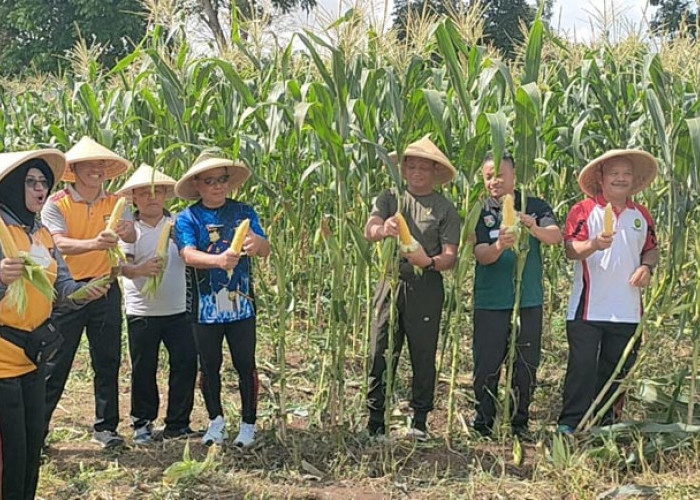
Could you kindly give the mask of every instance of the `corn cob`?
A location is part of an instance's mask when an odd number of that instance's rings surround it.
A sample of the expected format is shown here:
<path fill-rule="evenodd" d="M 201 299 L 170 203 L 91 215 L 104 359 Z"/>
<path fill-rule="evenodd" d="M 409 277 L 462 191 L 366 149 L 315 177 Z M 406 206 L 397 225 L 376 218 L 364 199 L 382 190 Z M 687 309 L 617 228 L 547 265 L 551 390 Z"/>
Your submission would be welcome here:
<path fill-rule="evenodd" d="M 71 300 L 78 301 L 86 300 L 88 297 L 88 291 L 97 287 L 103 287 L 107 285 L 111 282 L 111 277 L 108 275 L 88 283 L 82 287 L 70 294 L 67 298 Z"/>
<path fill-rule="evenodd" d="M 502 226 L 508 228 L 512 228 L 516 223 L 516 216 L 514 206 L 514 197 L 510 194 L 506 194 L 503 201 L 503 209 Z"/>
<path fill-rule="evenodd" d="M 612 236 L 614 232 L 614 219 L 613 208 L 610 202 L 605 206 L 604 223 L 603 236 Z"/>
<path fill-rule="evenodd" d="M 245 219 L 237 226 L 231 245 L 231 250 L 238 254 L 240 254 L 242 250 L 245 239 L 249 230 L 250 224 L 250 219 Z"/>
<path fill-rule="evenodd" d="M 168 221 L 164 224 L 159 236 L 159 240 L 156 250 L 156 257 L 160 258 L 162 262 L 162 267 L 160 273 L 155 276 L 149 276 L 141 290 L 142 294 L 147 297 L 153 297 L 157 291 L 162 281 L 165 270 L 167 266 L 172 222 Z"/>
<path fill-rule="evenodd" d="M 126 198 L 120 197 L 113 208 L 106 226 L 105 231 L 106 231 L 116 236 L 116 227 L 122 219 L 126 206 Z M 121 261 L 125 261 L 126 257 L 122 249 L 118 245 L 107 250 L 111 267 L 117 267 Z"/>
<path fill-rule="evenodd" d="M 47 275 L 47 270 L 42 266 L 38 264 L 29 257 L 26 252 L 19 251 L 9 230 L 1 216 L 0 218 L 0 244 L 5 258 L 21 258 L 24 262 L 24 266 L 21 278 L 10 284 L 6 291 L 6 295 L 9 307 L 17 309 L 21 316 L 25 313 L 27 305 L 27 294 L 25 284 L 31 284 L 51 302 L 55 297 L 55 290 Z"/>
<path fill-rule="evenodd" d="M 397 217 L 399 233 L 399 246 L 402 252 L 406 253 L 410 253 L 416 251 L 419 245 L 417 241 L 413 237 L 411 234 L 406 221 L 402 214 L 398 211 L 396 217 Z"/>
<path fill-rule="evenodd" d="M 230 248 L 234 252 L 240 255 L 243 247 L 244 242 L 249 230 L 250 224 L 250 219 L 246 218 L 239 224 L 235 231 Z M 233 270 L 229 270 L 227 273 L 229 280 L 233 274 Z"/>

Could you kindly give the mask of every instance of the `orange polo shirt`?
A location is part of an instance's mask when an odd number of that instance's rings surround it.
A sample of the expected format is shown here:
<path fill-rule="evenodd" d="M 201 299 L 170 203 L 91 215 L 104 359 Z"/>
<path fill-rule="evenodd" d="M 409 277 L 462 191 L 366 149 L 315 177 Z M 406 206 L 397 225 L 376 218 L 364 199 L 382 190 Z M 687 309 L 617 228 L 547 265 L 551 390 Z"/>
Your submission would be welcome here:
<path fill-rule="evenodd" d="M 70 186 L 59 191 L 49 198 L 42 212 L 42 223 L 49 228 L 51 234 L 61 234 L 69 238 L 82 240 L 95 238 L 104 230 L 113 209 L 119 197 L 113 194 L 102 191 L 98 198 L 90 204 L 83 198 Z M 111 270 L 110 262 L 106 251 L 90 251 L 81 254 L 71 255 L 64 255 L 65 261 L 75 281 L 90 279 L 108 275 Z"/>
<path fill-rule="evenodd" d="M 31 332 L 49 318 L 52 311 L 52 302 L 39 292 L 32 284 L 22 281 L 20 285 L 25 288 L 27 299 L 27 305 L 25 313 L 21 316 L 14 307 L 10 307 L 7 294 L 0 301 L 0 326 L 9 326 L 23 331 Z M 45 266 L 49 280 L 52 284 L 56 281 L 57 263 L 53 256 L 54 243 L 48 230 L 44 226 L 30 236 L 19 226 L 8 224 L 8 228 L 17 246 L 18 250 L 26 252 L 39 264 Z M 27 358 L 21 348 L 10 342 L 0 338 L 0 378 L 7 378 L 20 376 L 35 370 L 36 366 Z"/>

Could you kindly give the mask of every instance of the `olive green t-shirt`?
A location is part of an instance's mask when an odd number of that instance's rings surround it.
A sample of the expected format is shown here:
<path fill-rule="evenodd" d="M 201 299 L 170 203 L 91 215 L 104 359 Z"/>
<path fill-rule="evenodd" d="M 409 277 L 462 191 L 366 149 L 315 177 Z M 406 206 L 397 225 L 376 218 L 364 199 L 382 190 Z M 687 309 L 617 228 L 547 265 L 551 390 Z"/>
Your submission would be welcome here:
<path fill-rule="evenodd" d="M 401 212 L 405 219 L 412 235 L 425 250 L 427 255 L 431 257 L 441 254 L 443 244 L 451 244 L 458 245 L 460 236 L 460 219 L 456 208 L 441 193 L 435 192 L 422 196 L 416 196 L 405 190 L 402 200 Z M 395 190 L 386 190 L 376 198 L 371 212 L 371 216 L 378 216 L 384 220 L 397 213 L 397 196 Z"/>
<path fill-rule="evenodd" d="M 515 288 L 514 283 L 516 254 L 509 249 L 504 251 L 496 261 L 488 265 L 481 265 L 477 261 L 474 288 L 474 309 L 499 310 L 512 309 L 515 301 Z M 529 234 L 529 249 L 523 272 L 522 283 L 521 307 L 534 307 L 543 305 L 543 268 L 540 241 Z M 476 244 L 492 244 L 497 240 L 502 218 L 501 204 L 492 197 L 485 201 L 476 229 Z M 528 196 L 525 213 L 535 217 L 538 227 L 548 227 L 557 223 L 552 209 L 543 199 Z M 521 194 L 516 190 L 514 198 L 515 209 L 520 211 Z M 524 229 L 521 238 L 528 234 Z"/>

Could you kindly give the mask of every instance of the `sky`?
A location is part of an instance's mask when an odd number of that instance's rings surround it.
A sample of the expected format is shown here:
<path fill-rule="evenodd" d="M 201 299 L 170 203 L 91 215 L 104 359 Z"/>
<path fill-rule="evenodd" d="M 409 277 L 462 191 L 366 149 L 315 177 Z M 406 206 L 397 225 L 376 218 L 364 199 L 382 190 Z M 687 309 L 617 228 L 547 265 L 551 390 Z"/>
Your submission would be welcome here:
<path fill-rule="evenodd" d="M 652 16 L 653 8 L 648 6 L 648 0 L 555 0 L 552 19 L 552 26 L 563 34 L 572 39 L 587 41 L 601 31 L 601 21 L 605 19 L 609 22 L 613 20 L 622 25 L 621 31 L 628 33 L 628 28 L 634 27 L 637 29 L 646 27 L 646 21 Z M 323 20 L 333 19 L 353 5 L 356 1 L 344 0 L 317 0 L 319 12 L 308 17 L 304 15 L 297 18 L 302 26 L 307 23 L 313 25 L 323 24 Z M 365 0 L 364 4 L 372 3 L 375 7 L 377 19 L 381 19 L 385 4 L 388 8 L 387 21 L 390 25 L 393 0 L 377 0 L 373 2 Z"/>

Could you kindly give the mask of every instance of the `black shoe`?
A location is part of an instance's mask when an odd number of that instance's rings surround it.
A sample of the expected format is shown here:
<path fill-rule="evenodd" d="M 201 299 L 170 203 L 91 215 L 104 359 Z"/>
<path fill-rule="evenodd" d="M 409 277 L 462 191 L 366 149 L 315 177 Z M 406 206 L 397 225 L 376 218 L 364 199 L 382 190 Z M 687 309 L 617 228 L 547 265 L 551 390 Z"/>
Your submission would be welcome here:
<path fill-rule="evenodd" d="M 162 437 L 164 441 L 171 440 L 187 438 L 192 437 L 198 437 L 202 436 L 202 432 L 195 431 L 188 426 L 177 428 L 167 428 L 167 427 L 163 430 Z"/>
<path fill-rule="evenodd" d="M 385 435 L 385 427 L 384 423 L 380 422 L 374 422 L 370 421 L 368 424 L 367 429 L 371 437 L 377 437 Z"/>
<path fill-rule="evenodd" d="M 493 433 L 493 429 L 491 427 L 484 424 L 478 423 L 474 423 L 473 425 L 473 429 L 483 437 L 488 438 L 492 437 Z"/>
<path fill-rule="evenodd" d="M 521 441 L 528 442 L 533 442 L 534 438 L 527 425 L 513 425 L 512 430 L 513 434 L 518 437 Z"/>
<path fill-rule="evenodd" d="M 124 446 L 124 440 L 116 431 L 110 430 L 106 430 L 102 431 L 94 431 L 93 433 L 92 442 L 96 443 L 101 445 L 103 449 L 111 449 Z"/>

